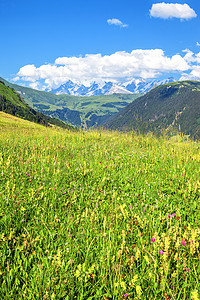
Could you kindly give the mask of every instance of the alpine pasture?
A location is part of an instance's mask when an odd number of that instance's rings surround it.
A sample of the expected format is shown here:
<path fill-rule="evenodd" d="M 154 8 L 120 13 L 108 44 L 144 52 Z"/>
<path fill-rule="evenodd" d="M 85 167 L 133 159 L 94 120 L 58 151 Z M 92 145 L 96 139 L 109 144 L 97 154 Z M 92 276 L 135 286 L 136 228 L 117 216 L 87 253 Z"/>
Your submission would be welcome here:
<path fill-rule="evenodd" d="M 73 132 L 62 129 L 43 127 L 0 112 L 0 280 L 0 299 L 103 299 L 148 299 L 200 299 L 200 220 L 199 215 L 200 193 L 200 143 L 181 136 L 163 137 L 155 137 L 150 134 L 143 135 L 102 130 Z"/>

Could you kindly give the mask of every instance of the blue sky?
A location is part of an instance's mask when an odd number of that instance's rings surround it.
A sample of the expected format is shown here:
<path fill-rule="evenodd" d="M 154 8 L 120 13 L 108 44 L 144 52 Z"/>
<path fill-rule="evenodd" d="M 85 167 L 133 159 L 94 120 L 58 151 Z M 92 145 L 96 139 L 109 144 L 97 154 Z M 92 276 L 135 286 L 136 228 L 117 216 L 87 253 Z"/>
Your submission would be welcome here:
<path fill-rule="evenodd" d="M 70 1 L 66 0 L 49 1 L 43 0 L 0 0 L 1 39 L 0 56 L 0 76 L 10 81 L 14 79 L 16 83 L 37 88 L 56 87 L 69 79 L 76 80 L 119 80 L 142 77 L 148 80 L 154 78 L 166 78 L 172 76 L 183 79 L 188 78 L 200 80 L 200 44 L 200 0 L 178 0 L 164 1 L 142 0 L 138 1 L 132 0 L 100 0 L 87 0 L 83 1 L 77 0 Z"/>

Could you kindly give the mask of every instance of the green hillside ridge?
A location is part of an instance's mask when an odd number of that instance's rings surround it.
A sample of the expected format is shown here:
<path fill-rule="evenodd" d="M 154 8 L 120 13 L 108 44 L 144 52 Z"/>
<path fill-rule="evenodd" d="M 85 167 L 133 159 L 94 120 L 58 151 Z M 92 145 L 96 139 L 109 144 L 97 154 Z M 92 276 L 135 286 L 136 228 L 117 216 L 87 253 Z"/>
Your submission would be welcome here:
<path fill-rule="evenodd" d="M 97 126 L 101 125 L 107 121 L 116 114 L 127 105 L 140 96 L 141 95 L 135 94 L 118 94 L 98 96 L 85 97 L 81 97 L 68 95 L 56 95 L 51 93 L 40 91 L 25 87 L 10 83 L 2 78 L 0 78 L 6 85 L 11 87 L 21 95 L 25 101 L 27 103 L 33 108 L 49 116 L 58 118 L 63 121 L 70 124 L 79 126 L 90 127 Z"/>
<path fill-rule="evenodd" d="M 188 135 L 195 138 L 200 138 L 200 82 L 192 81 L 183 81 L 179 82 L 169 83 L 155 88 L 124 108 L 121 112 L 105 125 L 108 129 L 129 130 L 138 130 L 141 132 L 145 132 L 152 131 L 157 133 L 165 129 L 169 131 L 179 130 L 184 134 Z"/>
<path fill-rule="evenodd" d="M 15 116 L 40 124 L 47 126 L 51 125 L 55 125 L 61 127 L 73 130 L 75 128 L 63 122 L 54 118 L 52 118 L 43 114 L 42 113 L 37 111 L 30 107 L 29 106 L 23 99 L 21 95 L 17 93 L 14 89 L 5 85 L 4 82 L 0 81 L 0 111 L 2 111 Z"/>

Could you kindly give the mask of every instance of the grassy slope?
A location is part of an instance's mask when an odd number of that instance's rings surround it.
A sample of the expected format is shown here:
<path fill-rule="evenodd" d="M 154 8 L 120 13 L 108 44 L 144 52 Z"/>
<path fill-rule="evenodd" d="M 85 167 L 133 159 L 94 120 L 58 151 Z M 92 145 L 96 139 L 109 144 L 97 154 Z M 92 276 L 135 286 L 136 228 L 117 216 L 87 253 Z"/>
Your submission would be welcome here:
<path fill-rule="evenodd" d="M 161 129 L 165 128 L 174 129 L 180 128 L 183 133 L 199 138 L 200 136 L 200 82 L 188 81 L 172 83 L 157 87 L 142 97 L 136 99 L 133 103 L 129 105 L 108 123 L 107 127 L 113 129 L 131 129 L 144 131 Z"/>
<path fill-rule="evenodd" d="M 199 254 L 200 222 L 199 214 L 200 194 L 199 169 L 200 164 L 199 143 L 185 140 L 178 136 L 171 139 L 157 138 L 150 135 L 145 136 L 105 131 L 72 132 L 47 128 L 0 113 L 0 228 L 0 294 L 2 299 L 117 299 L 134 299 L 167 299 L 188 300 L 200 290 L 199 278 L 200 270 Z"/>
<path fill-rule="evenodd" d="M 22 129 L 26 129 L 31 131 L 32 132 L 35 130 L 42 131 L 46 132 L 48 127 L 45 127 L 40 124 L 34 123 L 29 121 L 7 113 L 0 111 L 0 131 L 2 132 L 5 130 L 11 132 L 14 130 L 19 131 L 19 134 Z"/>
<path fill-rule="evenodd" d="M 96 122 L 98 126 L 112 115 L 116 113 L 134 100 L 140 95 L 133 94 L 131 95 L 126 95 L 118 94 L 105 96 L 83 97 L 72 96 L 66 95 L 57 95 L 50 93 L 35 90 L 10 83 L 0 78 L 7 85 L 19 92 L 24 99 L 30 106 L 51 116 L 58 117 L 64 121 L 68 122 L 75 125 L 79 125 L 82 123 L 89 127 L 95 125 Z M 71 113 L 69 109 L 72 111 Z"/>
<path fill-rule="evenodd" d="M 14 89 L 7 86 L 2 82 L 0 80 L 0 110 L 5 112 L 33 122 L 41 124 L 47 126 L 49 126 L 49 124 L 53 125 L 74 130 L 73 126 L 68 125 L 61 121 L 53 118 L 51 118 L 41 113 L 36 111 L 30 107 L 28 105 L 23 99 Z"/>

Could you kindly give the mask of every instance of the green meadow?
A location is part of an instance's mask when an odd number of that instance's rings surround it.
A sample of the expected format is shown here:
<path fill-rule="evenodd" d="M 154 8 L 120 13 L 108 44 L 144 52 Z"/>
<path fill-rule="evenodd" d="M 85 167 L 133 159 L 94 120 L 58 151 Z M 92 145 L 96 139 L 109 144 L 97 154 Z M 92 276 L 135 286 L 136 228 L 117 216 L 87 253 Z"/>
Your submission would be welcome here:
<path fill-rule="evenodd" d="M 135 299 L 156 299 L 177 300 L 200 299 L 200 218 L 199 214 L 200 196 L 200 143 L 178 135 L 155 137 L 151 134 L 141 135 L 132 132 L 124 133 L 99 130 L 74 132 L 62 129 L 47 128 L 5 114 L 0 112 L 0 299 L 31 299 L 78 299 L 82 300 L 103 299 Z"/>

